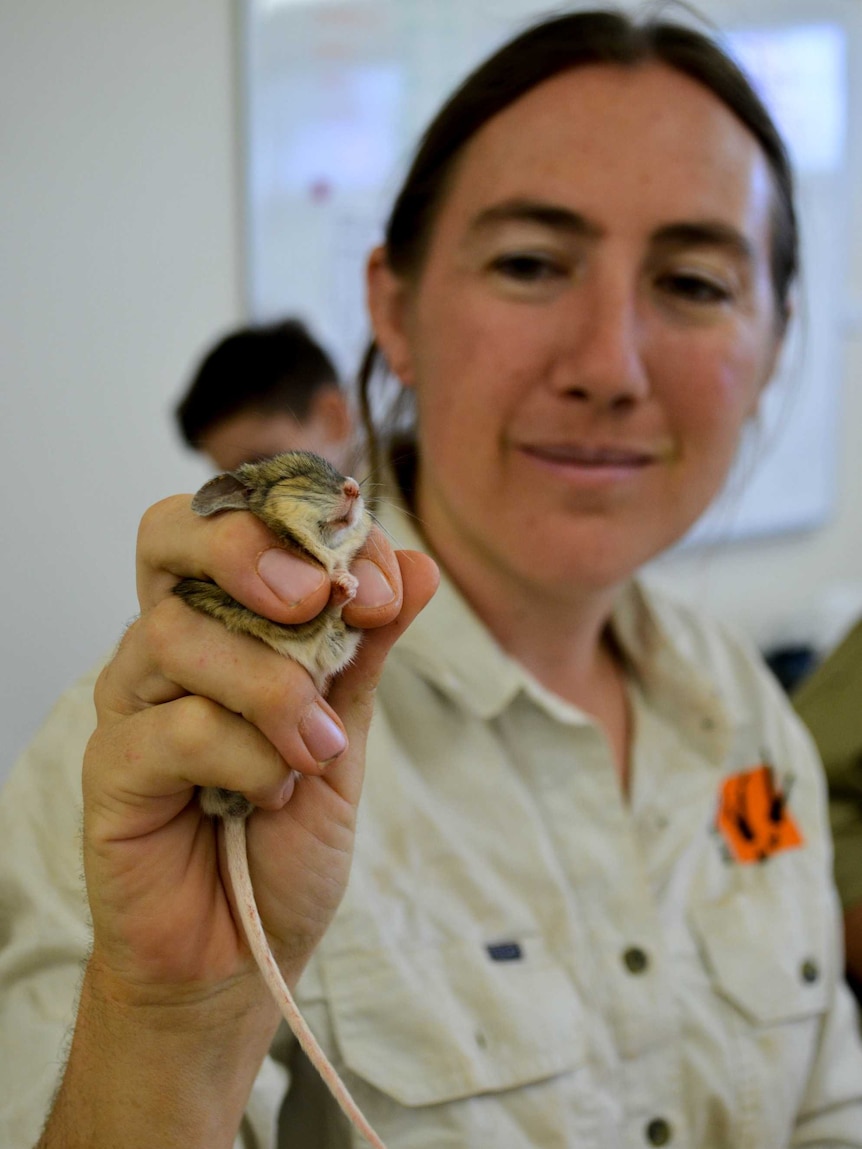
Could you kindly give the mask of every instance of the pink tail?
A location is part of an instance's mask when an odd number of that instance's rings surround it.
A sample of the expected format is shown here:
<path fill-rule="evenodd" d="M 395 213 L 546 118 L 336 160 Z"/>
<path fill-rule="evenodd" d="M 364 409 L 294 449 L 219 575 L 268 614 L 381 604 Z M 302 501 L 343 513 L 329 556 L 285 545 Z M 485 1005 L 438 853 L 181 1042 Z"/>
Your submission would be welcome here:
<path fill-rule="evenodd" d="M 250 879 L 247 855 L 245 817 L 228 817 L 224 819 L 229 872 L 241 919 L 251 951 L 272 994 L 291 1030 L 309 1059 L 316 1068 L 344 1113 L 374 1149 L 386 1149 L 385 1145 L 370 1125 L 328 1059 L 299 1011 L 275 961 L 259 915 Z"/>

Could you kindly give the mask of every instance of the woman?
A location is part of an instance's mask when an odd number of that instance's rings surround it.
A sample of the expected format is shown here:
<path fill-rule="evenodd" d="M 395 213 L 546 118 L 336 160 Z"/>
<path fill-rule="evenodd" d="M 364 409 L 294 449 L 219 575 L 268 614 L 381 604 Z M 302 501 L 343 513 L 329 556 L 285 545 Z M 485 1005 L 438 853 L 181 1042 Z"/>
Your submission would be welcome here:
<path fill-rule="evenodd" d="M 94 934 L 68 1066 L 42 1145 L 202 1145 L 272 1144 L 286 1063 L 293 1079 L 280 1119 L 285 1145 L 332 1146 L 355 1143 L 287 1039 L 240 941 L 219 867 L 219 837 L 195 804 L 195 785 L 241 788 L 259 808 L 249 822 L 252 870 L 265 923 L 300 1004 L 383 1139 L 392 1146 L 711 1146 L 862 1145 L 862 1062 L 854 1014 L 840 978 L 822 782 L 811 746 L 753 656 L 724 634 L 639 587 L 636 570 L 686 532 L 718 491 L 782 345 L 796 263 L 795 221 L 784 150 L 758 100 L 719 51 L 695 33 L 600 12 L 560 18 L 527 32 L 469 79 L 428 133 L 368 273 L 369 302 L 378 350 L 416 404 L 415 454 L 400 460 L 402 507 L 389 506 L 383 520 L 407 551 L 393 555 L 378 534 L 358 569 L 363 593 L 350 621 L 370 628 L 358 660 L 321 700 L 301 669 L 189 612 L 169 592 L 179 577 L 200 572 L 269 618 L 293 622 L 320 609 L 328 589 L 277 549 L 249 515 L 196 522 L 184 497 L 162 502 L 145 517 L 138 560 L 142 614 L 97 685 L 98 726 L 84 761 L 85 865 Z M 429 550 L 444 571 L 439 593 L 398 644 L 381 682 L 355 839 L 353 831 L 374 685 L 386 650 L 432 594 L 435 569 L 420 551 Z"/>

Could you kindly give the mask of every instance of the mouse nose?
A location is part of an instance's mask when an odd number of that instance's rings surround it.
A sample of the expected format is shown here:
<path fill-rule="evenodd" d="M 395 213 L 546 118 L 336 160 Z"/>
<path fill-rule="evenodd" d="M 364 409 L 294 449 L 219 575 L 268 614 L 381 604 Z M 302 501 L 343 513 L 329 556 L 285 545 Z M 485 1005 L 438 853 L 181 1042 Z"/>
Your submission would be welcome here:
<path fill-rule="evenodd" d="M 356 521 L 360 513 L 362 504 L 359 485 L 354 478 L 346 478 L 342 486 L 342 500 L 339 508 L 338 521 L 353 525 Z"/>

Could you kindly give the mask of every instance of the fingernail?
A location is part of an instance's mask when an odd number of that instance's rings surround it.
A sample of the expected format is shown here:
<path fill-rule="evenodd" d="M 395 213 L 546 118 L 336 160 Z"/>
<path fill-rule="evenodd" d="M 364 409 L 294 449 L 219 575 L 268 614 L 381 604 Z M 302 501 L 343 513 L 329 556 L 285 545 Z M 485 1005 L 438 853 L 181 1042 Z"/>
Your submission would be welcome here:
<path fill-rule="evenodd" d="M 272 548 L 262 552 L 257 561 L 257 572 L 264 583 L 285 603 L 292 606 L 299 604 L 322 586 L 326 577 L 323 571 L 279 548 Z"/>
<path fill-rule="evenodd" d="M 299 732 L 309 752 L 317 763 L 324 765 L 343 752 L 347 745 L 347 739 L 340 727 L 321 705 L 316 702 L 305 713 L 299 723 Z"/>
<path fill-rule="evenodd" d="M 395 600 L 395 591 L 380 568 L 373 561 L 366 559 L 360 559 L 352 565 L 351 570 L 358 580 L 357 592 L 353 600 L 354 604 L 367 607 L 376 607 L 386 605 Z"/>
<path fill-rule="evenodd" d="M 281 792 L 280 798 L 283 805 L 287 803 L 292 797 L 299 776 L 296 771 L 291 770 L 285 782 Z"/>

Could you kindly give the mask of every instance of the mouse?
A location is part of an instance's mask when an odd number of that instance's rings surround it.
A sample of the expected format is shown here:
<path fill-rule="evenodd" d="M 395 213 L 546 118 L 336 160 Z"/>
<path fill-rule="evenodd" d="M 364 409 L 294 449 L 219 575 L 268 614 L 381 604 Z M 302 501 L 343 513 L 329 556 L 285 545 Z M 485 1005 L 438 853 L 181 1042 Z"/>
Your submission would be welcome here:
<path fill-rule="evenodd" d="M 230 510 L 250 510 L 268 526 L 283 546 L 322 566 L 331 578 L 332 592 L 328 604 L 315 619 L 296 625 L 280 624 L 257 615 L 212 582 L 195 578 L 180 579 L 173 592 L 190 606 L 221 621 L 230 631 L 251 635 L 299 663 L 309 672 L 322 695 L 332 678 L 352 660 L 361 640 L 361 631 L 346 624 L 341 617 L 343 606 L 353 599 L 358 585 L 348 566 L 369 535 L 373 520 L 355 479 L 341 475 L 329 462 L 311 452 L 291 451 L 257 462 L 249 462 L 207 481 L 193 497 L 191 507 L 197 515 L 208 516 Z M 248 867 L 246 821 L 254 807 L 242 793 L 218 787 L 202 787 L 198 798 L 204 813 L 223 820 L 229 877 L 249 947 L 264 979 L 290 1029 L 347 1117 L 375 1149 L 386 1148 L 359 1108 L 303 1018 L 273 956 L 257 907 Z"/>

